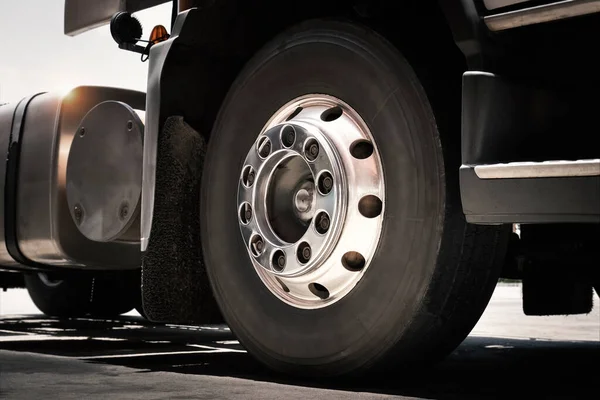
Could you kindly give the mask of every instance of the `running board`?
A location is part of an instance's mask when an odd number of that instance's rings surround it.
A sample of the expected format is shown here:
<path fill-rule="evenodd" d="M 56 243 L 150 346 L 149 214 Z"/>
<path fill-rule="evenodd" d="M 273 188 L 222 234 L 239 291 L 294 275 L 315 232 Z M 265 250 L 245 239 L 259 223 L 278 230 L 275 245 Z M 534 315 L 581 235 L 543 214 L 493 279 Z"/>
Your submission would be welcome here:
<path fill-rule="evenodd" d="M 463 210 L 468 222 L 478 224 L 527 223 L 600 223 L 600 159 L 587 160 L 532 162 L 519 162 L 503 164 L 477 165 L 463 165 L 460 169 L 460 181 Z"/>
<path fill-rule="evenodd" d="M 500 31 L 530 25 L 554 21 L 579 16 L 591 14 L 600 12 L 600 0 L 565 0 L 557 2 L 491 15 L 484 17 L 484 21 L 488 28 L 493 31 Z"/>
<path fill-rule="evenodd" d="M 474 171 L 479 178 L 484 179 L 547 178 L 555 177 L 600 176 L 600 159 L 594 159 L 590 160 L 562 161 L 530 162 L 517 162 L 501 164 L 479 165 L 474 167 Z"/>

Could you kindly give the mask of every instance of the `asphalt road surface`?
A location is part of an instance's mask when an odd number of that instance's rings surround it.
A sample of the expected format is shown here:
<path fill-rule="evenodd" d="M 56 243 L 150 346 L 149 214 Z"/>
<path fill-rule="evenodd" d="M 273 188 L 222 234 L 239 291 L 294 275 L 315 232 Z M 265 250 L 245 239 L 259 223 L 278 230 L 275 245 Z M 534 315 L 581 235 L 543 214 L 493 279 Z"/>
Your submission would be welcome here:
<path fill-rule="evenodd" d="M 149 323 L 133 312 L 117 320 L 79 319 L 60 321 L 42 316 L 22 289 L 0 293 L 0 397 L 11 399 L 330 399 L 422 398 L 427 399 L 540 398 L 600 398 L 600 309 L 598 297 L 594 298 L 595 308 L 589 315 L 546 317 L 526 317 L 521 312 L 520 287 L 500 285 L 479 324 L 461 346 L 444 361 L 430 369 L 405 373 L 390 373 L 377 379 L 328 382 L 300 380 L 276 374 L 266 369 L 245 352 L 226 326 L 199 326 L 163 325 Z"/>

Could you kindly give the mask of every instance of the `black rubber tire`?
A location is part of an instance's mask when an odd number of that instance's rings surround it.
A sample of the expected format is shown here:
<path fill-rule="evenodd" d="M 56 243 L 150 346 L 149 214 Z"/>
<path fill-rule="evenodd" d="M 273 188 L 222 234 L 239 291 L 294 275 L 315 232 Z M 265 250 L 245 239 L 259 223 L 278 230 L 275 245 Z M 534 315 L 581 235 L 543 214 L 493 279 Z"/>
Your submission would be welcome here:
<path fill-rule="evenodd" d="M 87 315 L 95 317 L 114 317 L 132 310 L 141 300 L 140 283 L 140 271 L 128 271 L 126 272 L 115 272 L 92 275 L 80 273 L 58 273 L 51 274 L 54 280 L 60 283 L 50 286 L 41 279 L 39 274 L 35 273 L 25 275 L 25 284 L 30 296 L 36 307 L 46 315 L 61 318 L 77 317 Z"/>
<path fill-rule="evenodd" d="M 141 303 L 141 275 L 139 271 L 120 271 L 118 272 L 106 273 L 98 275 L 94 278 L 93 289 L 89 311 L 90 315 L 97 317 L 114 317 L 128 312 L 132 310 Z"/>
<path fill-rule="evenodd" d="M 40 277 L 37 273 L 25 274 L 25 284 L 31 298 L 38 309 L 43 313 L 49 316 L 63 318 L 76 317 L 86 315 L 89 309 L 92 279 L 89 276 L 79 275 L 68 277 L 68 278 L 63 275 L 53 276 L 52 280 L 61 281 L 55 286 L 48 286 Z"/>
<path fill-rule="evenodd" d="M 323 377 L 351 374 L 389 365 L 412 366 L 438 359 L 454 349 L 472 329 L 488 303 L 500 272 L 510 228 L 474 226 L 465 223 L 460 202 L 458 176 L 460 157 L 458 142 L 451 142 L 456 152 L 449 151 L 447 136 L 440 135 L 428 97 L 410 65 L 392 45 L 370 29 L 343 22 L 310 21 L 294 28 L 275 39 L 254 57 L 231 87 L 210 137 L 202 183 L 201 204 L 202 247 L 214 293 L 226 321 L 248 351 L 269 366 L 282 372 Z M 263 284 L 254 270 L 241 237 L 235 210 L 239 175 L 246 155 L 266 121 L 283 105 L 296 97 L 312 93 L 322 93 L 335 96 L 352 106 L 368 124 L 379 147 L 384 169 L 387 207 L 380 244 L 364 277 L 350 294 L 328 307 L 316 310 L 305 310 L 292 307 L 277 299 Z M 455 140 L 459 140 L 460 115 L 456 114 L 457 125 L 446 127 Z M 453 100 L 460 102 L 460 92 Z"/>

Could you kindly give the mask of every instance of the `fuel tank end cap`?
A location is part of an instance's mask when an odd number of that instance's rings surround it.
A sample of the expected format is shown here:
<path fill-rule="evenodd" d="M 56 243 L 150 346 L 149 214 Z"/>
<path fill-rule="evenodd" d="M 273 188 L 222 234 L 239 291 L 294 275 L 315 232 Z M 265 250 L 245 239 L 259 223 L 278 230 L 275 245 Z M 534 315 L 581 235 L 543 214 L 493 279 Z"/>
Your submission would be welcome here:
<path fill-rule="evenodd" d="M 90 240 L 101 242 L 107 242 L 130 236 L 134 224 L 139 224 L 141 186 L 142 182 L 143 124 L 135 110 L 125 103 L 116 101 L 105 101 L 95 106 L 84 116 L 75 132 L 69 151 L 66 175 L 66 190 L 68 206 L 73 221 L 81 233 Z"/>

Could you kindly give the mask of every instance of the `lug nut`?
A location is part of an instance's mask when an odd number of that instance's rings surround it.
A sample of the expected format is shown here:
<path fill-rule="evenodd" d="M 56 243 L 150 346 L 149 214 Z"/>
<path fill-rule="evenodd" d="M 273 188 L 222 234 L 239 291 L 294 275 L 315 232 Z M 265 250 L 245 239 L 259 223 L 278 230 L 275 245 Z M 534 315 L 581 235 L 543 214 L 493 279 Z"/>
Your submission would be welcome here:
<path fill-rule="evenodd" d="M 286 147 L 290 147 L 294 144 L 295 138 L 295 129 L 290 125 L 286 125 L 282 130 L 281 136 L 282 144 Z"/>
<path fill-rule="evenodd" d="M 311 256 L 311 252 L 310 248 L 306 247 L 302 250 L 302 255 L 305 260 L 307 261 L 309 260 Z"/>
<path fill-rule="evenodd" d="M 263 240 L 260 236 L 256 235 L 251 239 L 250 246 L 251 251 L 254 256 L 257 257 L 262 253 L 264 248 L 264 244 Z"/>
<path fill-rule="evenodd" d="M 240 216 L 239 214 L 240 219 L 243 224 L 248 224 L 252 218 L 253 213 L 251 205 L 248 203 L 243 203 L 242 207 L 240 209 Z"/>
<path fill-rule="evenodd" d="M 306 158 L 310 161 L 314 161 L 317 157 L 319 153 L 319 146 L 317 141 L 313 138 L 306 143 L 305 148 L 305 154 Z"/>
<path fill-rule="evenodd" d="M 305 242 L 304 242 L 299 245 L 297 252 L 297 255 L 298 259 L 302 264 L 307 263 L 310 259 L 312 254 L 311 253 L 311 249 L 309 244 Z"/>
<path fill-rule="evenodd" d="M 327 213 L 323 212 L 320 212 L 317 216 L 315 223 L 315 227 L 318 233 L 323 234 L 327 232 L 330 226 L 330 219 Z"/>
<path fill-rule="evenodd" d="M 285 254 L 281 250 L 277 250 L 273 255 L 273 261 L 272 259 L 274 269 L 279 272 L 283 270 L 285 268 L 286 262 Z"/>
<path fill-rule="evenodd" d="M 252 166 L 248 165 L 244 167 L 241 180 L 243 184 L 247 187 L 248 187 L 252 186 L 255 181 L 256 177 L 256 174 Z"/>
<path fill-rule="evenodd" d="M 271 143 L 268 137 L 263 136 L 259 141 L 258 144 L 258 152 L 260 157 L 264 158 L 268 157 L 271 151 Z"/>
<path fill-rule="evenodd" d="M 329 193 L 332 189 L 334 185 L 333 177 L 332 176 L 329 172 L 325 171 L 319 176 L 318 183 L 318 187 L 320 192 L 325 195 Z"/>

